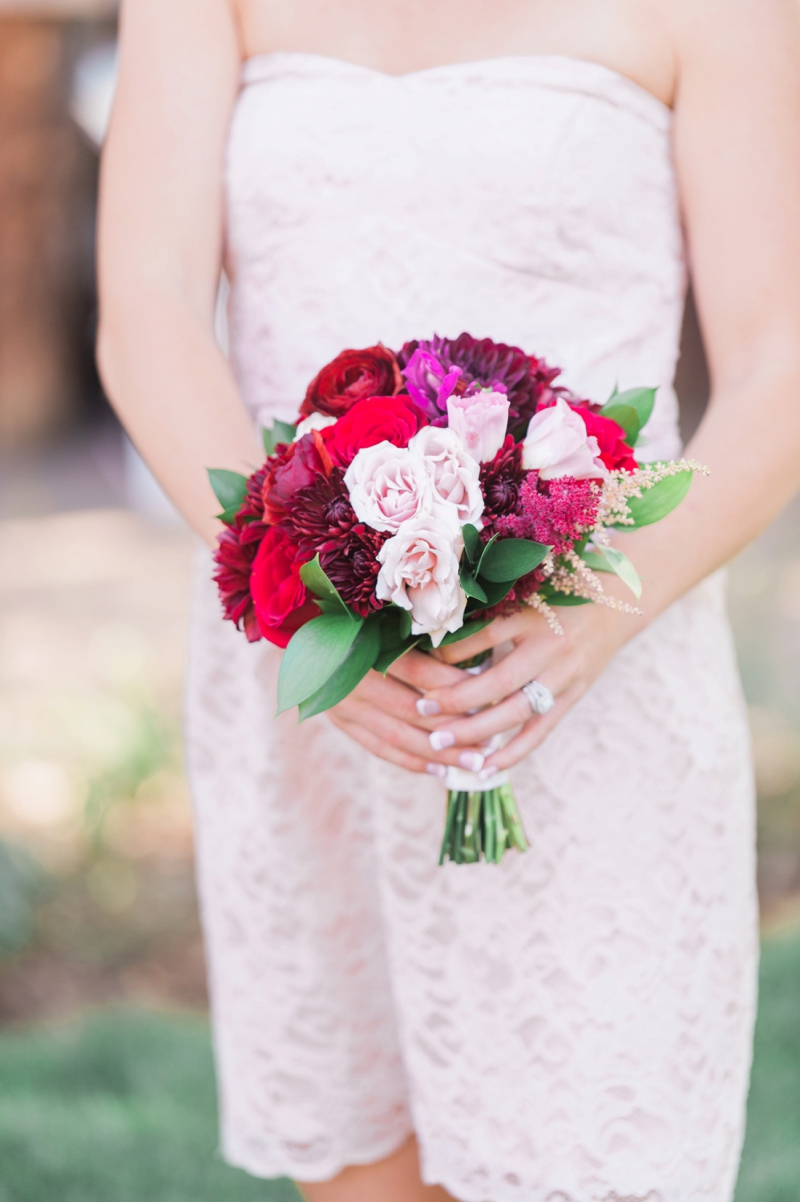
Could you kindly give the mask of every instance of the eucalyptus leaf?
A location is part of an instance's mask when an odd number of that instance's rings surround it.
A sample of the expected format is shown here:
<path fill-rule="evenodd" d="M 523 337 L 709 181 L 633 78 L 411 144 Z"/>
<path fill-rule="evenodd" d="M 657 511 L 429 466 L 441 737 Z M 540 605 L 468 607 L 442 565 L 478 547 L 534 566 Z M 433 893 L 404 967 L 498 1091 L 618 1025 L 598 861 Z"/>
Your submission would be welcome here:
<path fill-rule="evenodd" d="M 223 511 L 218 517 L 223 521 L 230 524 L 240 509 L 245 497 L 247 488 L 247 477 L 239 473 L 224 469 L 213 469 L 207 469 L 209 481 L 217 499 L 221 506 Z"/>
<path fill-rule="evenodd" d="M 640 388 L 629 389 L 622 393 L 616 393 L 613 399 L 615 403 L 631 406 L 636 410 L 638 416 L 640 429 L 644 428 L 651 416 L 657 393 L 657 388 Z"/>
<path fill-rule="evenodd" d="M 282 444 L 289 444 L 294 440 L 296 433 L 296 425 L 275 419 L 271 428 L 263 427 L 262 432 L 262 438 L 265 451 L 268 456 L 274 455 L 277 445 Z"/>
<path fill-rule="evenodd" d="M 634 406 L 621 403 L 619 396 L 613 402 L 607 405 L 601 410 L 601 416 L 613 421 L 625 431 L 627 445 L 634 446 L 639 436 L 641 425 L 637 411 Z"/>
<path fill-rule="evenodd" d="M 622 552 L 615 547 L 597 546 L 598 556 L 605 560 L 610 570 L 622 580 L 638 600 L 642 597 L 642 586 L 640 578 L 631 560 Z"/>
<path fill-rule="evenodd" d="M 279 714 L 308 699 L 322 687 L 346 657 L 365 619 L 353 619 L 349 614 L 341 616 L 322 615 L 303 625 L 293 636 L 284 653 L 279 672 L 278 687 L 278 710 Z"/>
<path fill-rule="evenodd" d="M 319 690 L 300 704 L 299 709 L 300 721 L 330 709 L 348 696 L 374 665 L 381 649 L 381 632 L 379 614 L 364 622 L 344 660 Z"/>
<path fill-rule="evenodd" d="M 540 543 L 529 540 L 512 538 L 501 540 L 490 545 L 482 557 L 480 568 L 480 576 L 491 582 L 513 582 L 532 571 L 544 560 L 550 548 Z"/>
<path fill-rule="evenodd" d="M 345 615 L 358 622 L 358 617 L 346 604 L 320 565 L 319 554 L 313 560 L 303 565 L 300 570 L 300 576 L 307 589 L 319 600 L 324 613 Z"/>
<path fill-rule="evenodd" d="M 686 496 L 691 485 L 693 472 L 688 469 L 676 475 L 667 477 L 643 492 L 642 498 L 630 498 L 627 502 L 629 513 L 635 524 L 621 524 L 620 529 L 629 529 L 639 528 L 656 522 L 667 516 Z"/>
<path fill-rule="evenodd" d="M 478 558 L 481 547 L 479 532 L 475 526 L 471 524 L 467 524 L 462 527 L 462 536 L 464 541 L 466 557 L 470 563 L 474 564 Z"/>
<path fill-rule="evenodd" d="M 485 603 L 489 601 L 486 592 L 471 574 L 462 571 L 460 581 L 463 589 L 467 597 L 473 598 Z"/>

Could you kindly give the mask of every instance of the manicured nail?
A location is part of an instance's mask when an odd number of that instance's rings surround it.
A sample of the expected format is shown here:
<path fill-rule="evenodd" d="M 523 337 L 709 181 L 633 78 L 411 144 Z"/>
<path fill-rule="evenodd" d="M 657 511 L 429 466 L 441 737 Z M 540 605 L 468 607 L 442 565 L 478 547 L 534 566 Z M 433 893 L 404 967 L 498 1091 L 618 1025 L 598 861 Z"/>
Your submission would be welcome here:
<path fill-rule="evenodd" d="M 481 783 L 484 783 L 491 779 L 499 771 L 494 767 L 484 767 L 477 773 Z"/>
<path fill-rule="evenodd" d="M 428 717 L 435 716 L 441 713 L 441 705 L 435 699 L 421 698 L 416 701 L 416 708 L 419 715 L 423 717 Z"/>
<path fill-rule="evenodd" d="M 456 743 L 456 737 L 452 732 L 445 730 L 433 731 L 429 736 L 429 740 L 432 748 L 436 751 L 441 751 L 451 747 Z"/>
<path fill-rule="evenodd" d="M 428 774 L 440 778 L 446 777 L 447 769 L 445 765 L 439 763 L 431 762 L 426 765 L 426 770 Z"/>
<path fill-rule="evenodd" d="M 488 741 L 481 745 L 483 751 L 488 754 L 496 750 L 501 746 L 502 735 L 498 733 L 491 737 Z"/>
<path fill-rule="evenodd" d="M 483 768 L 486 757 L 477 752 L 469 751 L 465 751 L 459 757 L 459 762 L 465 770 L 477 773 Z"/>

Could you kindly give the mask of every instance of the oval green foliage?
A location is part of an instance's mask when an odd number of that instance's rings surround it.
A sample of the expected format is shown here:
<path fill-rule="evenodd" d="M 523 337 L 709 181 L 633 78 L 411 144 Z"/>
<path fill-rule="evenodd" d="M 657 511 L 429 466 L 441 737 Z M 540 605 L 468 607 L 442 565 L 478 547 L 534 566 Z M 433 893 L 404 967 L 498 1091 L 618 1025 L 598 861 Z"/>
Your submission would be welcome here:
<path fill-rule="evenodd" d="M 656 522 L 667 516 L 686 496 L 691 486 L 693 471 L 687 470 L 666 478 L 644 492 L 641 498 L 632 498 L 627 501 L 629 513 L 635 525 L 620 525 L 620 529 L 639 528 Z"/>
<path fill-rule="evenodd" d="M 349 615 L 356 616 L 348 607 L 320 565 L 319 554 L 313 560 L 303 565 L 300 570 L 300 576 L 307 589 L 316 597 L 320 606 L 324 613 L 335 615 Z"/>
<path fill-rule="evenodd" d="M 498 583 L 513 582 L 535 569 L 545 558 L 550 548 L 544 545 L 530 540 L 509 538 L 497 541 L 487 546 L 479 566 L 479 576 L 491 582 Z"/>
<path fill-rule="evenodd" d="M 218 501 L 222 507 L 222 512 L 217 517 L 228 524 L 232 523 L 245 498 L 247 487 L 247 477 L 239 473 L 224 469 L 212 469 L 207 469 L 207 474 L 212 488 Z"/>
<path fill-rule="evenodd" d="M 375 664 L 381 649 L 380 615 L 376 615 L 363 623 L 346 657 L 318 691 L 299 704 L 300 721 L 330 709 L 348 696 Z"/>
<path fill-rule="evenodd" d="M 615 395 L 609 403 L 620 404 L 633 407 L 637 413 L 640 429 L 644 428 L 651 416 L 658 388 L 644 388 L 640 387 L 624 391 Z"/>
<path fill-rule="evenodd" d="M 634 446 L 639 436 L 641 425 L 636 408 L 630 405 L 620 403 L 620 399 L 617 397 L 601 410 L 601 416 L 612 420 L 624 430 L 628 446 Z"/>
<path fill-rule="evenodd" d="M 275 419 L 271 429 L 264 427 L 262 431 L 262 440 L 267 456 L 271 456 L 279 444 L 289 444 L 294 440 L 296 432 L 296 425 Z"/>
<path fill-rule="evenodd" d="M 492 619 L 488 618 L 484 619 L 468 621 L 457 631 L 447 634 L 443 639 L 440 646 L 446 646 L 460 641 L 467 638 L 483 629 L 490 624 Z"/>
<path fill-rule="evenodd" d="M 308 699 L 321 688 L 344 660 L 364 622 L 362 618 L 346 616 L 323 615 L 308 622 L 295 633 L 284 652 L 279 673 L 278 686 L 278 715 Z"/>

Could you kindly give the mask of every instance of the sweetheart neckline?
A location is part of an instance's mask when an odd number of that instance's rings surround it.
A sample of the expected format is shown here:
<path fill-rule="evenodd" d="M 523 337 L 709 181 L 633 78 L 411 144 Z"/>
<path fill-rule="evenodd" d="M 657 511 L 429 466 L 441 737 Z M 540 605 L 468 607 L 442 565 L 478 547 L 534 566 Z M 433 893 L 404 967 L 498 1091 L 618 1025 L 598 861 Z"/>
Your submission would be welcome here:
<path fill-rule="evenodd" d="M 361 72 L 384 80 L 400 83 L 442 73 L 491 67 L 506 63 L 563 63 L 607 76 L 622 83 L 654 105 L 671 119 L 674 111 L 665 101 L 621 71 L 598 62 L 576 56 L 559 54 L 518 55 L 498 56 L 478 60 L 457 61 L 397 74 L 393 74 L 367 65 L 336 57 L 312 52 L 275 50 L 251 55 L 242 60 L 242 71 L 257 63 L 282 59 L 299 60 Z"/>

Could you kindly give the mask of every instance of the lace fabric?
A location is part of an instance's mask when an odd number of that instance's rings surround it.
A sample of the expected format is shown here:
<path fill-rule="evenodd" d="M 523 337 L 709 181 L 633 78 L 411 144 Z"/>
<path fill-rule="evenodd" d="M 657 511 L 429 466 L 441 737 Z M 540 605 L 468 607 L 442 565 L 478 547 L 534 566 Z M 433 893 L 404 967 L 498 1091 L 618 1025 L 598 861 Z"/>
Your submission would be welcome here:
<path fill-rule="evenodd" d="M 440 781 L 410 775 L 368 755 L 321 716 L 298 726 L 292 713 L 274 718 L 279 650 L 251 644 L 220 618 L 207 552 L 198 555 L 187 688 L 187 752 L 197 816 L 199 885 L 208 952 L 225 1156 L 256 1175 L 320 1180 L 387 1155 L 416 1131 L 426 1180 L 468 1202 L 731 1202 L 742 1136 L 754 1010 L 757 949 L 752 778 L 747 728 L 719 576 L 704 582 L 628 645 L 539 750 L 514 770 L 513 781 L 532 850 L 494 865 L 436 867 L 446 798 Z M 462 330 L 516 342 L 565 366 L 569 384 L 595 399 L 633 383 L 662 384 L 648 457 L 670 456 L 679 449 L 672 379 L 681 317 L 683 262 L 666 108 L 633 84 L 599 66 L 562 59 L 501 60 L 395 78 L 308 55 L 272 55 L 249 62 L 231 134 L 228 168 L 232 356 L 246 402 L 258 417 L 293 415 L 309 378 L 341 348 Z"/>

